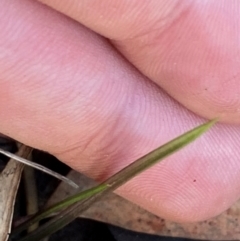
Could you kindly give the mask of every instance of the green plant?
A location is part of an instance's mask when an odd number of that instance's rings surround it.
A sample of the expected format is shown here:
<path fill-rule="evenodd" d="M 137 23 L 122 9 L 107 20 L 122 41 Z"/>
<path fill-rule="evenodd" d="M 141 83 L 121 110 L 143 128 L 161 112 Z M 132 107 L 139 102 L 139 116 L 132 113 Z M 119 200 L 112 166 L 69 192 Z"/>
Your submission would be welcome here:
<path fill-rule="evenodd" d="M 47 217 L 52 213 L 64 209 L 57 216 L 51 219 L 51 220 L 23 238 L 19 241 L 29 241 L 33 240 L 38 241 L 62 228 L 79 216 L 79 214 L 87 209 L 95 202 L 102 198 L 108 193 L 113 191 L 143 171 L 187 145 L 196 139 L 211 127 L 217 120 L 212 120 L 193 129 L 167 143 L 144 156 L 140 158 L 99 185 L 90 189 L 73 196 L 35 215 L 27 221 L 15 229 L 12 234 L 15 234 L 27 228 L 35 222 Z"/>

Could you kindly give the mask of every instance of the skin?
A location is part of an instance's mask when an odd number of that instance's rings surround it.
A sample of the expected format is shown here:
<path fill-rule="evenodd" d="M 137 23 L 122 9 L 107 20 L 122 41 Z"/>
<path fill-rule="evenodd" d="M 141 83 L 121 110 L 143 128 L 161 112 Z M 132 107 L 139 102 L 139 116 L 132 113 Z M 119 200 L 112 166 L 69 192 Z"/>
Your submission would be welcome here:
<path fill-rule="evenodd" d="M 139 157 L 207 119 L 219 117 L 222 122 L 194 143 L 139 176 L 122 187 L 117 192 L 124 197 L 161 217 L 180 222 L 193 222 L 203 220 L 219 214 L 235 202 L 240 197 L 240 151 L 239 147 L 240 133 L 240 91 L 239 78 L 240 48 L 239 33 L 240 25 L 239 2 L 232 0 L 207 1 L 135 0 L 104 1 L 96 0 L 45 0 L 41 2 L 30 0 L 0 0 L 0 87 L 0 132 L 28 145 L 51 153 L 73 168 L 99 181 L 105 179 Z"/>

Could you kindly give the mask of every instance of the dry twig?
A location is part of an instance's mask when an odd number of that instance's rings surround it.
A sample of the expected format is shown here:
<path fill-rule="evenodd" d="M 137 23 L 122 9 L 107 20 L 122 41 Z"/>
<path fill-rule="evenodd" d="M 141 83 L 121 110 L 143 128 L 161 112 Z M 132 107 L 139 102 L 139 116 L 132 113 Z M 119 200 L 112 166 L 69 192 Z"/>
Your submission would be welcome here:
<path fill-rule="evenodd" d="M 0 240 L 3 241 L 7 241 L 10 232 L 15 201 L 16 195 L 18 188 L 23 168 L 23 164 L 12 159 L 10 159 L 10 160 L 0 175 L 0 230 Z M 32 149 L 28 147 L 22 145 L 19 150 L 18 155 L 24 157 L 24 158 L 28 158 L 30 154 Z"/>

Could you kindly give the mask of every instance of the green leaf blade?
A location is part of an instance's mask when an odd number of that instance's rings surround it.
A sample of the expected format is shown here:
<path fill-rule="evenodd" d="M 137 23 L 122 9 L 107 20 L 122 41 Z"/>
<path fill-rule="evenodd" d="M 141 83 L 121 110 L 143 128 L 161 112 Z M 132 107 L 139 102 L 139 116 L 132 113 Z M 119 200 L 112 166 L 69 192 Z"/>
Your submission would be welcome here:
<path fill-rule="evenodd" d="M 102 198 L 106 194 L 116 189 L 143 171 L 147 169 L 163 159 L 181 149 L 195 140 L 199 137 L 214 125 L 218 121 L 215 119 L 199 126 L 191 130 L 167 143 L 146 155 L 142 157 L 114 175 L 100 185 L 105 185 L 108 187 L 100 192 L 94 194 L 88 198 L 81 201 L 77 203 L 73 204 L 63 211 L 56 217 L 51 220 L 35 231 L 31 233 L 26 237 L 19 241 L 32 241 L 30 240 L 38 241 L 47 236 L 57 231 L 68 224 L 72 221 L 88 208 L 95 202 Z"/>
<path fill-rule="evenodd" d="M 97 186 L 81 192 L 74 195 L 63 200 L 58 203 L 47 208 L 33 216 L 28 220 L 21 224 L 16 228 L 14 229 L 13 234 L 14 235 L 15 235 L 26 229 L 32 225 L 33 224 L 40 221 L 45 218 L 49 217 L 52 213 L 57 212 L 75 203 L 85 199 L 91 196 L 104 190 L 109 186 L 102 184 Z"/>

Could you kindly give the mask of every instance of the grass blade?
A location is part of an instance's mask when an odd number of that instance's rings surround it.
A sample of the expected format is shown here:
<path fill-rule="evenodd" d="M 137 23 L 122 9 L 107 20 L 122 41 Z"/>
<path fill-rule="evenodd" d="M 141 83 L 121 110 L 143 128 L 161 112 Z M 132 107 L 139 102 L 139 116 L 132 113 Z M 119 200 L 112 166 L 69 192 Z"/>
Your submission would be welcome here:
<path fill-rule="evenodd" d="M 59 230 L 71 222 L 76 218 L 84 211 L 97 201 L 108 193 L 114 190 L 128 181 L 132 178 L 153 165 L 187 145 L 196 139 L 210 128 L 214 123 L 215 125 L 216 120 L 208 122 L 193 129 L 178 137 L 158 148 L 146 155 L 142 157 L 119 172 L 111 177 L 100 185 L 105 185 L 108 187 L 84 200 L 71 205 L 65 210 L 61 212 L 54 218 L 36 230 L 20 240 L 21 241 L 38 241 L 47 236 Z"/>
<path fill-rule="evenodd" d="M 0 149 L 0 153 L 14 160 L 29 166 L 39 170 L 53 176 L 58 179 L 69 184 L 70 185 L 75 188 L 78 188 L 78 185 L 65 177 L 41 165 L 34 162 L 28 160 L 19 156 L 4 150 L 1 147 Z"/>
<path fill-rule="evenodd" d="M 12 234 L 15 235 L 26 229 L 36 222 L 38 222 L 45 218 L 49 217 L 51 214 L 59 211 L 75 203 L 85 199 L 97 193 L 101 192 L 105 189 L 109 187 L 108 186 L 104 184 L 101 184 L 97 186 L 81 192 L 67 198 L 54 205 L 49 207 L 42 211 L 41 211 L 34 215 L 26 221 L 15 228 Z"/>

